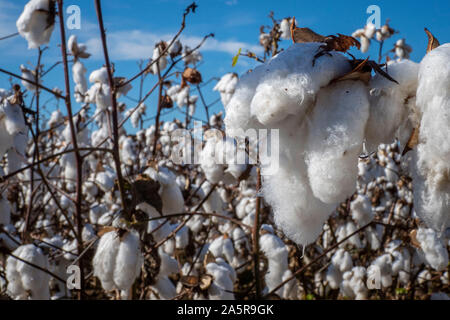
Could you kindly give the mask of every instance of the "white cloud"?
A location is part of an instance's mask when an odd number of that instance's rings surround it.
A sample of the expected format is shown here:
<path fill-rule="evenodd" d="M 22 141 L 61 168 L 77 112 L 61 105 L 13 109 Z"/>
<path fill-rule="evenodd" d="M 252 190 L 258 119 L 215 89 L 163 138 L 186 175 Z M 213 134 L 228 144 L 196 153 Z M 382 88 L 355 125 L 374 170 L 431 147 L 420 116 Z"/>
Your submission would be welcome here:
<path fill-rule="evenodd" d="M 147 59 L 151 57 L 155 43 L 161 40 L 170 41 L 174 35 L 168 34 L 162 35 L 149 32 L 144 32 L 140 30 L 134 30 L 130 31 L 122 31 L 112 32 L 108 34 L 108 48 L 112 59 L 117 61 L 122 60 L 130 60 Z M 258 54 L 262 53 L 262 49 L 260 46 L 233 40 L 218 40 L 214 38 L 208 38 L 199 51 L 210 51 L 227 53 L 234 56 L 241 47 L 243 51 L 248 50 Z M 85 41 L 88 46 L 88 51 L 92 54 L 94 59 L 103 59 L 101 44 L 97 36 L 93 36 Z M 204 38 L 196 36 L 181 36 L 181 42 L 186 45 L 192 48 L 197 46 Z"/>

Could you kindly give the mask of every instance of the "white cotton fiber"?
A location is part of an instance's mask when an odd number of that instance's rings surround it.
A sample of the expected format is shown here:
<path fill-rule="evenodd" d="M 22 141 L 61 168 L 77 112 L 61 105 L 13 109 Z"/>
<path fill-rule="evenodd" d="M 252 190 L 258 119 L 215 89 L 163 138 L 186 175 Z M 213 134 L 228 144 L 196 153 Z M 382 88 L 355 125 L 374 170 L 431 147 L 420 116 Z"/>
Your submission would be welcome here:
<path fill-rule="evenodd" d="M 447 267 L 449 259 L 448 252 L 446 248 L 442 243 L 437 236 L 436 232 L 432 229 L 423 228 L 419 228 L 417 232 L 416 238 L 419 243 L 422 250 L 421 251 L 425 261 L 434 269 L 438 271 L 444 270 Z"/>
<path fill-rule="evenodd" d="M 442 233 L 450 226 L 450 148 L 450 44 L 446 43 L 428 53 L 420 63 L 419 76 L 419 82 L 417 90 L 417 105 L 422 113 L 416 157 L 416 170 L 413 182 L 415 211 L 426 223 L 430 227 Z"/>
<path fill-rule="evenodd" d="M 233 288 L 235 277 L 234 271 L 231 266 L 226 266 L 226 263 L 217 263 L 211 262 L 206 265 L 206 270 L 208 274 L 212 275 L 214 280 L 212 284 L 208 290 L 209 295 L 209 299 L 214 300 L 234 300 Z"/>
<path fill-rule="evenodd" d="M 398 62 L 394 61 L 388 64 L 387 72 L 392 78 L 396 80 L 399 84 L 392 82 L 380 74 L 376 74 L 369 83 L 370 93 L 370 116 L 367 125 L 366 132 L 367 146 L 370 151 L 374 151 L 380 143 L 391 143 L 397 137 L 403 146 L 405 145 L 413 127 L 417 125 L 417 120 L 418 116 L 415 105 L 415 98 L 417 86 L 417 77 L 420 65 L 409 60 L 403 60 Z"/>
<path fill-rule="evenodd" d="M 19 34 L 27 40 L 29 49 L 36 48 L 49 42 L 55 23 L 49 24 L 50 18 L 49 20 L 50 0 L 30 0 L 25 6 L 23 11 L 16 23 Z"/>
<path fill-rule="evenodd" d="M 7 290 L 9 295 L 16 299 L 25 299 L 44 300 L 50 298 L 49 285 L 50 275 L 34 267 L 11 256 L 9 256 L 6 263 L 6 269 L 5 271 L 8 282 Z M 49 265 L 47 257 L 42 252 L 40 248 L 32 244 L 19 246 L 13 253 L 16 256 L 24 260 L 47 270 L 49 270 Z"/>
<path fill-rule="evenodd" d="M 140 249 L 140 242 L 138 232 L 128 232 L 120 238 L 116 232 L 109 232 L 102 236 L 98 245 L 95 255 L 93 259 L 94 275 L 100 279 L 103 288 L 108 291 L 115 289 L 124 290 L 128 290 L 132 285 L 134 281 L 139 274 L 143 261 L 142 255 Z"/>
<path fill-rule="evenodd" d="M 361 152 L 365 126 L 369 113 L 369 105 L 365 85 L 358 81 L 344 81 L 329 86 L 319 92 L 310 123 L 309 136 L 306 149 L 306 160 L 308 167 L 308 175 L 312 190 L 315 196 L 325 203 L 336 203 L 343 200 L 354 192 L 356 185 L 358 156 Z"/>
<path fill-rule="evenodd" d="M 215 91 L 219 91 L 221 98 L 221 99 L 223 106 L 226 106 L 230 100 L 235 91 L 235 89 L 239 79 L 237 74 L 233 73 L 228 73 L 224 75 L 223 75 L 216 85 L 214 86 L 213 90 Z"/>
<path fill-rule="evenodd" d="M 261 77 L 251 103 L 251 115 L 256 117 L 261 124 L 268 125 L 273 124 L 283 119 L 289 115 L 298 115 L 304 113 L 309 104 L 313 101 L 315 95 L 320 88 L 328 84 L 330 80 L 348 70 L 349 65 L 343 55 L 335 54 L 331 57 L 326 57 L 318 59 L 313 68 L 312 63 L 313 57 L 317 51 L 319 44 L 315 43 L 308 43 L 306 44 L 295 44 L 286 50 L 277 55 L 264 65 L 259 67 L 263 71 L 260 71 Z M 251 73 L 256 72 L 256 69 Z"/>
<path fill-rule="evenodd" d="M 268 267 L 267 271 L 265 275 L 265 281 L 268 291 L 270 291 L 279 285 L 283 280 L 283 276 L 286 271 L 289 270 L 288 265 L 288 249 L 281 239 L 275 235 L 270 233 L 266 233 L 261 236 L 259 242 L 261 251 L 263 252 L 268 261 Z M 276 293 L 281 296 L 282 294 L 283 288 L 279 288 Z"/>

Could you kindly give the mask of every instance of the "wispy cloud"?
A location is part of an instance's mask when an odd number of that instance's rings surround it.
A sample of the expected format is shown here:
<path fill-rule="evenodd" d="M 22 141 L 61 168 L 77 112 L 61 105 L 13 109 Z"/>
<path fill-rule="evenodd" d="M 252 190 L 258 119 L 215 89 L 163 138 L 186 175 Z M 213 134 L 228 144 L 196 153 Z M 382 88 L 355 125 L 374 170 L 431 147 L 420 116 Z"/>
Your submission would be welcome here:
<path fill-rule="evenodd" d="M 108 33 L 108 46 L 112 59 L 117 60 L 131 60 L 146 59 L 152 56 L 154 45 L 161 40 L 169 40 L 174 36 L 171 34 L 159 34 L 137 30 L 119 31 Z M 232 40 L 220 40 L 213 38 L 208 38 L 201 48 L 201 51 L 223 52 L 232 55 L 236 54 L 239 49 L 245 50 L 249 50 L 258 54 L 262 53 L 262 49 L 259 45 Z M 102 49 L 98 37 L 93 36 L 85 40 L 89 51 L 92 54 L 94 59 L 102 59 Z M 196 36 L 181 36 L 181 42 L 186 45 L 192 48 L 197 46 L 204 38 Z"/>
<path fill-rule="evenodd" d="M 236 0 L 226 0 L 225 3 L 225 4 L 230 6 L 235 5 L 239 2 Z"/>

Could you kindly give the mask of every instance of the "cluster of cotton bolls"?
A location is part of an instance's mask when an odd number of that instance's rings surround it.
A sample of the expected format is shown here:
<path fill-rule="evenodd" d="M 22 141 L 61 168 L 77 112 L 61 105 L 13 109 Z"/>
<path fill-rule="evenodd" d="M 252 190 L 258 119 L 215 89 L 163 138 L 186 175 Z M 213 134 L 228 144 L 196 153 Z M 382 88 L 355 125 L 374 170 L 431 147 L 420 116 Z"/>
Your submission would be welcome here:
<path fill-rule="evenodd" d="M 362 53 L 366 53 L 370 47 L 371 41 L 374 37 L 378 42 L 383 42 L 391 37 L 397 32 L 386 23 L 380 29 L 376 29 L 376 26 L 372 23 L 368 23 L 364 28 L 358 29 L 354 32 L 353 31 L 352 37 L 356 38 L 360 41 L 361 45 L 360 49 Z M 399 39 L 395 42 L 393 51 L 396 57 L 400 60 L 405 59 L 409 59 L 410 54 L 412 49 L 405 41 L 405 39 Z"/>

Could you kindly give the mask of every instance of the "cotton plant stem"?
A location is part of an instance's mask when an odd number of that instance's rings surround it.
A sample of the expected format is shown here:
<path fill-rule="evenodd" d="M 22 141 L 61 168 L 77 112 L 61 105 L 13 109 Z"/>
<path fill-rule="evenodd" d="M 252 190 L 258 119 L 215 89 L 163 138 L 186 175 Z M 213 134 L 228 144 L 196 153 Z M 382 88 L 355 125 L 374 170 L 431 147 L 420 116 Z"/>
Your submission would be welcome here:
<path fill-rule="evenodd" d="M 1 68 L 0 67 L 0 72 L 11 76 L 26 82 L 32 84 L 41 89 L 50 93 L 59 98 L 64 99 L 65 99 L 65 97 L 51 89 L 40 84 L 35 81 L 34 81 L 27 79 L 24 78 L 16 74 Z"/>
<path fill-rule="evenodd" d="M 261 290 L 260 273 L 259 266 L 260 268 L 259 250 L 260 252 L 259 243 L 259 236 L 260 214 L 261 198 L 259 194 L 261 186 L 261 177 L 260 168 L 258 167 L 256 168 L 257 174 L 256 197 L 256 201 L 255 216 L 252 233 L 253 244 L 252 255 L 253 255 L 255 284 L 256 294 L 256 299 L 261 299 Z"/>
<path fill-rule="evenodd" d="M 78 148 L 77 135 L 73 117 L 70 92 L 69 69 L 67 56 L 66 41 L 63 12 L 64 12 L 63 0 L 58 0 L 58 12 L 60 29 L 61 43 L 61 49 L 64 69 L 65 91 L 65 96 L 64 98 L 67 110 L 72 143 L 75 150 L 76 170 L 76 192 L 75 215 L 77 230 L 77 235 L 76 233 L 78 254 L 83 252 L 82 232 L 83 228 L 82 219 L 82 210 L 81 206 L 82 200 L 82 165 L 83 159 Z M 80 280 L 81 287 L 77 298 L 82 299 L 85 285 L 84 276 L 84 262 L 82 258 L 77 262 L 80 269 L 81 282 Z"/>
<path fill-rule="evenodd" d="M 129 217 L 130 213 L 130 209 L 126 202 L 126 198 L 124 186 L 124 179 L 122 174 L 119 150 L 119 134 L 118 113 L 118 109 L 116 95 L 117 91 L 112 74 L 111 67 L 108 50 L 107 48 L 106 35 L 104 27 L 102 13 L 101 4 L 100 0 L 95 0 L 95 6 L 98 19 L 99 26 L 104 56 L 107 72 L 109 85 L 111 89 L 112 117 L 113 143 L 113 158 L 115 166 L 117 177 L 120 196 L 123 209 L 126 217 Z"/>

